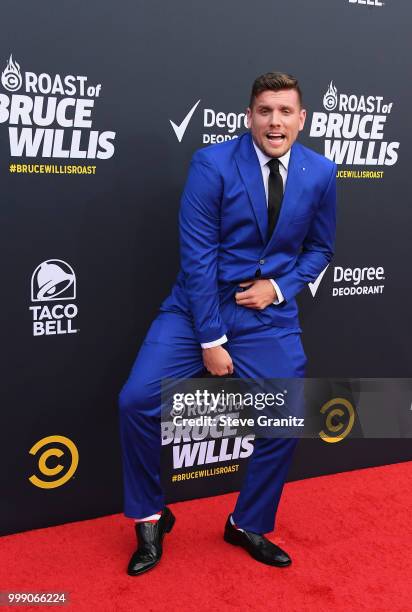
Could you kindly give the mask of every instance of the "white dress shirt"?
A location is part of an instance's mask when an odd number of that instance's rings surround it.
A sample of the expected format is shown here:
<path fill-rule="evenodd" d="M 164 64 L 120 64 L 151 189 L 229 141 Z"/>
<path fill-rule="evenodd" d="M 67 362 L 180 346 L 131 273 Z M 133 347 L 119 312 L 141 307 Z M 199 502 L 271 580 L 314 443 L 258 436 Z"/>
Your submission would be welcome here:
<path fill-rule="evenodd" d="M 261 170 L 266 198 L 266 203 L 268 206 L 268 183 L 270 170 L 267 164 L 272 158 L 266 155 L 255 143 L 252 138 L 253 145 L 257 155 Z M 279 169 L 283 182 L 283 190 L 285 189 L 288 172 L 288 168 L 290 156 L 290 148 L 283 156 L 279 157 Z M 217 340 L 205 343 L 201 343 L 202 348 L 210 348 L 224 344 L 227 340 L 226 334 Z M 269 279 L 273 285 L 277 295 L 277 299 L 272 303 L 277 305 L 284 301 L 284 297 L 277 283 L 273 279 Z"/>

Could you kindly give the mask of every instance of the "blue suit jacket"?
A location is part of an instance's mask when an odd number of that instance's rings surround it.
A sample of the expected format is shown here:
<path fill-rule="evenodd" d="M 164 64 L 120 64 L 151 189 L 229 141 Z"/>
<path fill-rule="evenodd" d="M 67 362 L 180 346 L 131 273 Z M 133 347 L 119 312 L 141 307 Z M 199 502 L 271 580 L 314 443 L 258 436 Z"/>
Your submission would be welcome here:
<path fill-rule="evenodd" d="M 299 327 L 298 314 L 295 296 L 309 281 L 314 281 L 332 258 L 334 245 L 336 217 L 336 164 L 295 141 L 291 149 L 286 186 L 277 225 L 269 241 L 267 204 L 261 171 L 249 132 L 235 139 L 198 150 L 193 156 L 187 181 L 183 192 L 179 219 L 180 227 L 181 268 L 171 294 L 162 304 L 161 310 L 182 311 L 192 317 L 195 331 L 199 342 L 214 341 L 229 332 L 222 312 L 226 312 L 225 303 L 233 303 L 239 282 L 255 278 L 273 278 L 279 286 L 285 299 L 281 305 L 270 305 L 257 313 L 263 323 L 284 327 Z"/>

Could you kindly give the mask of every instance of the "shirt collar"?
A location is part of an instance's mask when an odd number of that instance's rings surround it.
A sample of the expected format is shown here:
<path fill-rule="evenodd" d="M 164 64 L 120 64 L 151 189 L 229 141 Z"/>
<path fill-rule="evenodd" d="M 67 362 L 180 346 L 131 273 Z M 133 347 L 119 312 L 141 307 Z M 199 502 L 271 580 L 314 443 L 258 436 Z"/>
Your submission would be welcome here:
<path fill-rule="evenodd" d="M 269 162 L 272 158 L 268 156 L 257 146 L 252 138 L 253 145 L 255 149 L 261 168 Z M 282 164 L 287 172 L 289 163 L 290 155 L 291 150 L 289 149 L 284 155 L 278 158 L 280 163 Z"/>

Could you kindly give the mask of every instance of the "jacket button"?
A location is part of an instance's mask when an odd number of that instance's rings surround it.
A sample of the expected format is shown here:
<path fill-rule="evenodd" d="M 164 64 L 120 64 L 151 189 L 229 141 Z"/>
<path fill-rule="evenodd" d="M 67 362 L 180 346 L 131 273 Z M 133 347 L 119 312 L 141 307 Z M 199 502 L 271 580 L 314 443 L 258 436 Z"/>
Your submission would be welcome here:
<path fill-rule="evenodd" d="M 259 262 L 260 265 L 263 265 L 265 263 L 265 259 L 261 259 Z"/>
<path fill-rule="evenodd" d="M 255 277 L 258 278 L 261 276 L 261 270 L 259 269 L 257 269 L 255 273 Z"/>

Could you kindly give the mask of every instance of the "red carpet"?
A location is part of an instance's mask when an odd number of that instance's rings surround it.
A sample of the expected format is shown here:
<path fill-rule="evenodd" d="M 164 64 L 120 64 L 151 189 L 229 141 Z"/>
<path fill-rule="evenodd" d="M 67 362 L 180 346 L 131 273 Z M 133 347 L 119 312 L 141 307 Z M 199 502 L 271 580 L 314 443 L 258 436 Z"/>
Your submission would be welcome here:
<path fill-rule="evenodd" d="M 222 533 L 225 520 L 236 498 L 235 494 L 171 505 L 178 519 L 173 532 L 165 538 L 165 554 L 159 566 L 144 576 L 129 578 L 124 571 L 135 544 L 131 521 L 119 515 L 8 536 L 1 539 L 0 590 L 41 591 L 65 591 L 70 593 L 70 604 L 60 609 L 114 611 L 208 610 L 276 610 L 282 612 L 370 610 L 374 612 L 412 611 L 412 494 L 411 490 L 412 462 L 287 483 L 279 510 L 276 532 L 271 538 L 291 554 L 294 563 L 288 569 L 273 568 L 257 563 L 242 550 L 224 543 Z M 45 609 L 26 605 L 22 610 Z"/>

